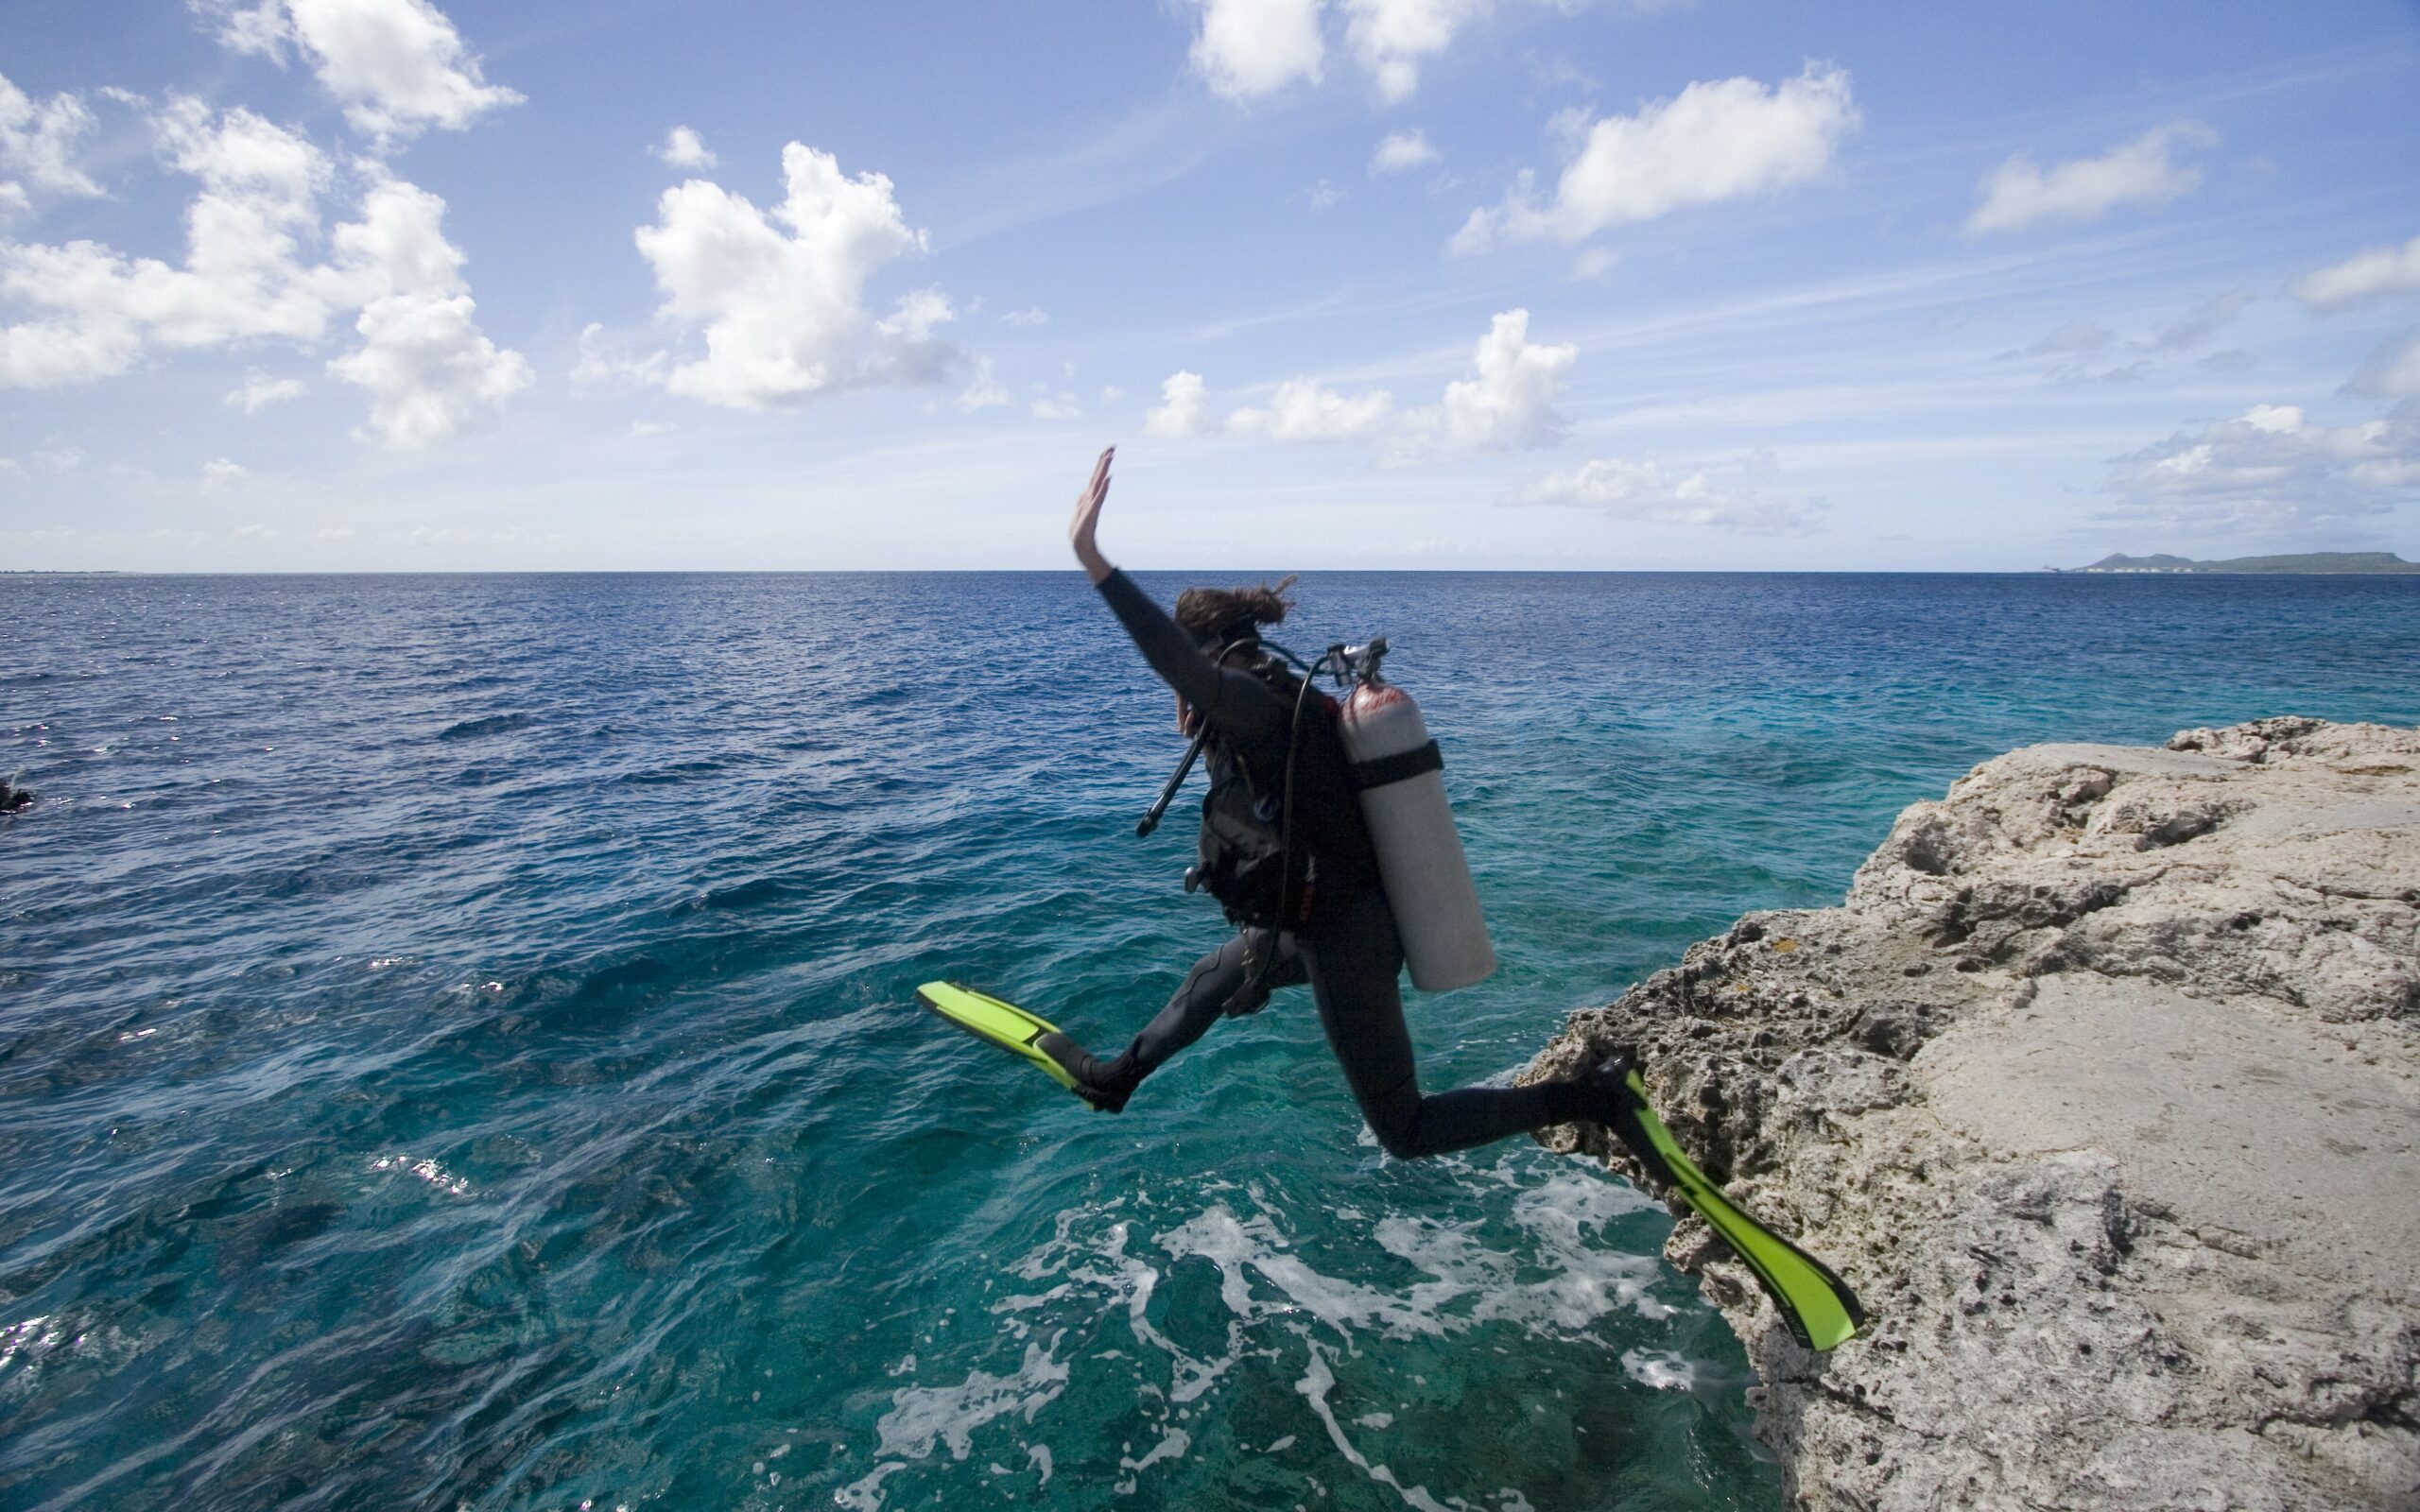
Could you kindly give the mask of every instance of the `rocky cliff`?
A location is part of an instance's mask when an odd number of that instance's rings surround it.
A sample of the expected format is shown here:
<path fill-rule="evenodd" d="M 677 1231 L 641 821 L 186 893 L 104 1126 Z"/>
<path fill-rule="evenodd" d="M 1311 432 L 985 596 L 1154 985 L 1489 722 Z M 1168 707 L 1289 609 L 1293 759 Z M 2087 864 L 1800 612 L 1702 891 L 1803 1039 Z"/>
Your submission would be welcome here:
<path fill-rule="evenodd" d="M 2163 749 L 2048 745 L 1999 757 L 1903 814 L 1838 909 L 1751 915 L 1604 1008 L 1577 1014 L 1528 1074 L 1548 1076 L 1625 1047 L 1644 1053 L 1652 1101 L 1709 1171 L 1754 1211 L 1841 1271 L 1876 1316 L 1870 1332 L 1825 1357 L 1797 1348 L 1748 1277 L 1693 1218 L 1678 1226 L 1668 1252 L 1727 1313 L 1758 1367 L 1760 1426 L 1803 1504 L 1819 1508 L 2366 1508 L 2420 1506 L 2420 730 L 2283 718 L 2179 734 Z"/>

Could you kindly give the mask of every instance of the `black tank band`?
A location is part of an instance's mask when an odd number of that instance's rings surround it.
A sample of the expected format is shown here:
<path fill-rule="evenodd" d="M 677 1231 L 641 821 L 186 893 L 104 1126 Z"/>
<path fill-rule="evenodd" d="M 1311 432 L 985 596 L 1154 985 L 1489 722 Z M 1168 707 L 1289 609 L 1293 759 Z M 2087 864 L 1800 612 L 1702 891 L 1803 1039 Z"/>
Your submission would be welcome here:
<path fill-rule="evenodd" d="M 1443 767 L 1442 752 L 1433 739 L 1421 747 L 1366 763 L 1353 764 L 1352 770 L 1357 787 L 1365 790 L 1392 784 Z"/>

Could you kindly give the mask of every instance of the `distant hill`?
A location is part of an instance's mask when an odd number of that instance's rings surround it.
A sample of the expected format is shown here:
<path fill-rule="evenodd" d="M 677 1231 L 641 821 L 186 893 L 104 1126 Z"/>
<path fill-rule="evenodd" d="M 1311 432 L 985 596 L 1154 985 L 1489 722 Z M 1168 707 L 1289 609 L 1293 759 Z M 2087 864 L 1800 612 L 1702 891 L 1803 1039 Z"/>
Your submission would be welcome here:
<path fill-rule="evenodd" d="M 2296 575 L 2334 574 L 2382 575 L 2420 574 L 2420 563 L 2410 562 L 2390 552 L 2325 552 L 2253 557 L 2200 561 L 2166 554 L 2136 557 L 2115 553 L 2092 564 L 2069 572 L 2122 574 L 2161 573 L 2183 574 Z"/>

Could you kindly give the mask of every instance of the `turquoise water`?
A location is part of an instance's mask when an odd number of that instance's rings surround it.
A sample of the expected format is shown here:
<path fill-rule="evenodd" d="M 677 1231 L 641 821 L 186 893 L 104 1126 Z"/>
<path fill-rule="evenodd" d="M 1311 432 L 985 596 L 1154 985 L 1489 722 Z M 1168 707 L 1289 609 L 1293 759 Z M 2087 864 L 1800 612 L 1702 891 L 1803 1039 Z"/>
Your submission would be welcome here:
<path fill-rule="evenodd" d="M 1168 705 L 1075 574 L 1028 576 L 0 579 L 14 643 L 0 686 L 1 763 L 43 797 L 0 840 L 0 1507 L 1191 1507 L 1703 1508 L 1776 1506 L 1780 1478 L 1749 1439 L 1742 1351 L 1687 1282 L 1656 1259 L 1668 1222 L 1616 1180 L 1520 1141 L 1435 1162 L 1391 1162 L 1363 1133 L 1301 992 L 1214 1031 L 1111 1119 L 918 1010 L 913 985 L 945 974 L 1028 1003 L 1104 1048 L 1140 1025 L 1222 926 L 1178 888 L 1188 826 L 1131 832 L 1180 749 Z M 2420 579 L 1312 575 L 1301 584 L 1300 647 L 1379 631 L 1431 718 L 1505 967 L 1481 987 L 1410 1004 L 1428 1086 L 1508 1074 L 1576 1007 L 1600 1003 L 1747 908 L 1831 902 L 1898 809 L 2002 748 L 2047 739 L 2157 742 L 2178 728 L 2290 712 L 2420 724 Z M 1145 575 L 1164 603 L 1187 578 Z"/>

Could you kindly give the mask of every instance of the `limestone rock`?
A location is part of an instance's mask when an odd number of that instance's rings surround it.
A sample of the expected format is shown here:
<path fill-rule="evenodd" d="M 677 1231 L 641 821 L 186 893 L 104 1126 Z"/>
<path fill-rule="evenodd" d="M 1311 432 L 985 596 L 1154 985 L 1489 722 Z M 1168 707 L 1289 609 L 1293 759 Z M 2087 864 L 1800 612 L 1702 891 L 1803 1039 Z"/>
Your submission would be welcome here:
<path fill-rule="evenodd" d="M 1678 1226 L 1668 1252 L 1728 1314 L 1759 1368 L 1759 1423 L 1802 1505 L 1819 1508 L 2420 1508 L 2420 730 L 2282 718 L 2178 734 L 2165 749 L 2046 745 L 1996 758 L 1901 816 L 1837 909 L 1753 914 L 1603 1008 L 1579 1013 L 1525 1074 L 1552 1077 L 1625 1048 L 1644 1054 L 1651 1101 L 1712 1177 L 1845 1276 L 1876 1316 L 1868 1334 L 1824 1357 L 1797 1348 L 1748 1275 L 1693 1217 Z M 1551 1131 L 1547 1140 L 1636 1169 L 1592 1126 Z"/>

